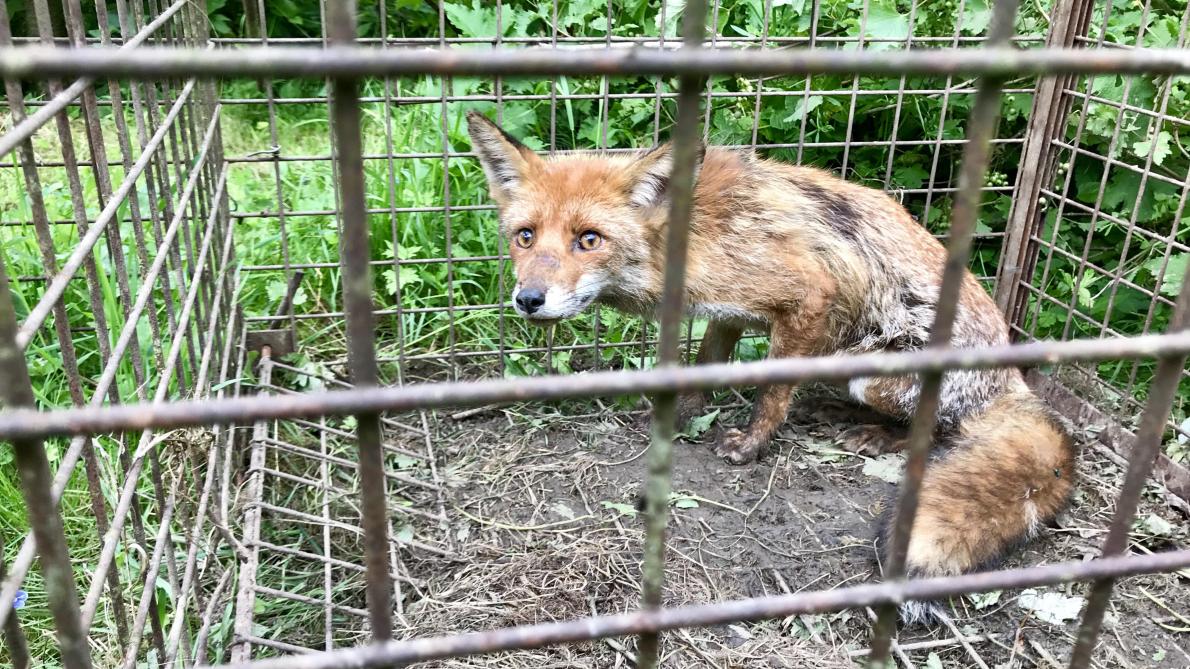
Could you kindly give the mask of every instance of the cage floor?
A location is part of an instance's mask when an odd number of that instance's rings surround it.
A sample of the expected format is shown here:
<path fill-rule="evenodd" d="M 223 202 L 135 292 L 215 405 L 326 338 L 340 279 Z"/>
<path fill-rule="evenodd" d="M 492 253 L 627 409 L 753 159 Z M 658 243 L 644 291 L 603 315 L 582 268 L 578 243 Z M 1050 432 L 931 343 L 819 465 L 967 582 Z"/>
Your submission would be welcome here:
<path fill-rule="evenodd" d="M 386 416 L 385 430 L 398 638 L 411 638 L 627 611 L 639 602 L 643 522 L 636 509 L 646 466 L 647 412 L 618 410 L 593 401 Z M 817 412 L 825 389 L 810 388 L 801 397 L 766 458 L 752 466 L 734 467 L 715 457 L 709 444 L 718 425 L 746 419 L 740 395 L 720 395 L 727 403 L 707 433 L 681 441 L 675 449 L 671 529 L 668 539 L 667 603 L 673 605 L 859 584 L 874 575 L 873 524 L 902 465 L 901 456 L 861 457 L 839 449 L 833 440 L 845 423 Z M 260 509 L 259 535 L 245 521 L 235 530 L 256 561 L 247 616 L 252 657 L 354 645 L 368 640 L 351 418 L 316 422 L 280 421 L 258 426 L 255 453 L 239 476 L 241 522 Z M 901 629 L 895 650 L 899 666 L 1060 667 L 1069 654 L 1085 584 L 988 594 L 951 600 L 945 626 Z M 853 611 L 668 633 L 663 638 L 667 667 L 840 667 L 863 661 L 872 612 Z M 1190 661 L 1186 640 L 1190 593 L 1185 572 L 1127 578 L 1118 584 L 1095 661 L 1101 667 L 1185 667 Z M 1034 565 L 1096 556 L 1123 472 L 1103 450 L 1088 446 L 1082 454 L 1081 482 L 1073 507 L 1040 537 L 1012 557 L 1007 566 Z M 438 662 L 428 666 L 633 667 L 631 641 L 609 641 Z M 1151 489 L 1139 515 L 1133 551 L 1159 550 L 1189 544 L 1185 525 L 1164 504 L 1160 490 Z M 275 367 L 274 393 L 331 382 L 336 366 L 305 362 L 302 368 Z M 252 494 L 252 474 L 259 473 L 259 499 Z"/>

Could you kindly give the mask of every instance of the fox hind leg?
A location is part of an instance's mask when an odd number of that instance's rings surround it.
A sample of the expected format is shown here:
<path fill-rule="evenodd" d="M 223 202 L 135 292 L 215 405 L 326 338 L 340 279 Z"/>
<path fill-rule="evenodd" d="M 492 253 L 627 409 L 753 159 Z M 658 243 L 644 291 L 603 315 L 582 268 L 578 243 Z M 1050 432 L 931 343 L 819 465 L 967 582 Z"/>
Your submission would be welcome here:
<path fill-rule="evenodd" d="M 911 377 L 882 377 L 878 378 L 859 378 L 849 381 L 848 390 L 852 398 L 882 415 L 901 422 L 909 419 L 919 393 L 918 381 Z M 904 424 L 893 425 L 881 424 L 861 424 L 843 431 L 837 439 L 842 448 L 860 454 L 872 456 L 903 451 L 907 446 L 907 430 Z"/>
<path fill-rule="evenodd" d="M 890 453 L 898 453 L 906 449 L 908 445 L 908 430 L 902 425 L 865 424 L 851 427 L 841 432 L 836 439 L 843 449 L 862 455 L 873 456 Z"/>
<path fill-rule="evenodd" d="M 710 321 L 702 339 L 696 359 L 696 364 L 700 365 L 727 362 L 743 332 L 742 327 L 722 322 Z M 682 394 L 678 398 L 678 426 L 685 426 L 691 420 L 701 415 L 706 405 L 707 394 L 700 392 Z"/>

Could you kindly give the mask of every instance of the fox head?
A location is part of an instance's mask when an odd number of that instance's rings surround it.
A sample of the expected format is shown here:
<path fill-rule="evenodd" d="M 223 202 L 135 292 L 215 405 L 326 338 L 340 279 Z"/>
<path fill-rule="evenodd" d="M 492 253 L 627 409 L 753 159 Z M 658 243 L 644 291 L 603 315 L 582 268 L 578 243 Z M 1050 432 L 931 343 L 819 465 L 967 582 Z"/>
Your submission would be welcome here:
<path fill-rule="evenodd" d="M 515 311 L 526 319 L 544 325 L 577 315 L 599 299 L 625 304 L 649 302 L 660 283 L 660 260 L 669 200 L 669 180 L 673 162 L 672 147 L 667 143 L 636 155 L 577 154 L 565 156 L 540 156 L 481 114 L 473 111 L 467 115 L 469 135 L 487 177 L 490 193 L 499 210 L 501 234 L 506 238 L 517 276 L 512 295 Z"/>

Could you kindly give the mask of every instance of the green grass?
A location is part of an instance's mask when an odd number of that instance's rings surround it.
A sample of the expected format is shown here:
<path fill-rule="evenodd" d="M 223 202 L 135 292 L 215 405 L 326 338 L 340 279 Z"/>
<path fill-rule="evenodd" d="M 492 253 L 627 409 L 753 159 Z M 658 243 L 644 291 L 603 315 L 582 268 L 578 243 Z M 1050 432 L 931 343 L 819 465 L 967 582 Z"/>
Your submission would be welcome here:
<path fill-rule="evenodd" d="M 448 183 L 452 208 L 489 204 L 481 172 L 473 159 L 431 157 L 394 160 L 391 192 L 388 160 L 366 162 L 368 207 L 423 207 L 431 210 L 396 215 L 370 216 L 374 260 L 454 257 L 450 282 L 445 264 L 406 264 L 399 270 L 376 268 L 373 298 L 378 308 L 419 308 L 503 302 L 497 262 L 462 262 L 499 253 L 494 211 L 451 210 L 449 247 L 440 208 Z M 796 143 L 804 119 L 810 142 L 886 140 L 897 122 L 897 138 L 909 141 L 962 138 L 972 95 L 951 94 L 944 120 L 939 95 L 907 95 L 897 118 L 895 93 L 857 97 L 850 131 L 851 96 L 823 92 L 852 89 L 851 77 L 814 76 L 808 100 L 803 77 L 764 80 L 764 90 L 799 93 L 762 98 L 757 132 L 760 143 Z M 1103 162 L 1081 157 L 1058 175 L 1057 188 L 1069 172 L 1073 199 L 1092 207 L 1104 182 L 1103 212 L 1137 223 L 1160 238 L 1132 235 L 1123 255 L 1126 228 L 1099 220 L 1087 248 L 1090 262 L 1172 299 L 1185 273 L 1188 255 L 1174 252 L 1162 277 L 1166 235 L 1190 244 L 1190 211 L 1178 212 L 1179 188 L 1150 179 L 1143 191 L 1135 173 L 1116 168 L 1103 179 Z M 1128 112 L 1119 123 L 1112 106 L 1090 103 L 1081 147 L 1106 156 L 1118 127 L 1114 157 L 1141 166 L 1151 151 L 1154 171 L 1182 181 L 1190 161 L 1175 127 L 1151 128 L 1145 116 Z M 1048 295 L 1125 335 L 1143 332 L 1150 302 L 1136 289 L 1120 284 L 1114 294 L 1107 278 L 1055 255 L 1043 288 Z M 502 326 L 494 311 L 459 311 L 452 322 L 442 313 L 382 318 L 378 325 L 382 355 L 395 355 L 398 326 L 409 353 L 497 350 Z M 560 102 L 557 112 L 558 149 L 600 146 L 605 115 L 610 147 L 643 147 L 653 142 L 653 99 L 614 100 L 605 110 L 597 99 Z M 441 154 L 442 104 L 364 105 L 365 153 L 387 154 L 386 129 L 397 152 Z M 914 189 L 929 185 L 934 147 L 901 144 L 889 164 L 887 147 L 855 147 L 848 153 L 847 178 L 877 187 Z M 709 126 L 712 144 L 749 144 L 752 136 L 756 80 L 716 76 L 713 90 L 742 93 L 740 98 L 715 98 Z M 507 356 L 502 362 L 506 374 L 539 374 L 551 366 L 564 372 L 600 366 L 647 367 L 652 360 L 635 346 L 582 352 Z M 335 209 L 335 181 L 330 161 L 281 163 L 282 202 L 286 211 Z M 279 107 L 276 129 L 286 156 L 329 154 L 327 107 L 315 104 Z M 80 583 L 87 583 L 99 547 L 81 466 L 63 499 L 63 513 Z M 44 328 L 29 346 L 27 358 L 39 405 L 58 408 L 71 403 L 62 358 L 52 328 Z M 286 218 L 287 251 L 291 262 L 336 262 L 338 233 L 334 216 Z M 278 208 L 272 163 L 236 164 L 229 173 L 228 192 L 236 212 L 272 211 Z M 222 109 L 225 154 L 234 157 L 270 147 L 268 115 L 264 106 L 226 106 Z M 248 218 L 237 223 L 236 251 L 243 265 L 281 263 L 283 238 L 277 218 Z M 10 448 L 0 444 L 0 531 L 9 560 L 27 526 Z M 1099 337 L 1099 328 L 1048 302 L 1030 304 L 1028 327 L 1040 338 Z M 549 101 L 510 101 L 503 106 L 504 126 L 538 149 L 549 145 Z M 41 254 L 30 228 L 2 226 L 0 240 L 10 276 L 42 275 Z M 299 313 L 342 310 L 338 269 L 310 269 L 295 304 Z M 25 583 L 30 599 L 22 613 L 36 657 L 55 657 L 44 592 L 36 569 Z M 634 0 L 618 5 L 617 35 L 676 34 L 674 3 L 665 27 L 656 20 L 657 4 Z M 246 274 L 240 305 L 249 316 L 270 314 L 284 289 L 282 272 Z M 270 29 L 275 36 L 317 34 L 317 3 L 285 0 L 274 11 Z M 448 29 L 456 36 L 489 36 L 495 31 L 495 11 L 479 4 L 447 3 Z M 563 34 L 603 35 L 605 2 L 586 0 L 560 4 Z M 716 28 L 723 35 L 759 35 L 763 1 L 722 2 Z M 435 36 L 438 17 L 420 2 L 388 1 L 392 24 L 409 36 Z M 503 22 L 507 35 L 549 36 L 547 17 L 533 2 L 508 2 Z M 99 305 L 115 334 L 123 319 L 108 249 L 101 244 L 94 255 L 100 271 Z M 868 34 L 897 38 L 908 30 L 909 3 L 875 0 Z M 6 220 L 30 220 L 21 171 L 0 168 L 0 205 Z M 820 35 L 858 35 L 858 5 L 828 0 L 821 3 Z M 906 194 L 904 205 L 937 234 L 948 229 L 950 197 Z M 39 172 L 51 218 L 70 219 L 69 185 L 61 168 L 42 168 Z M 1176 32 L 1184 3 L 1155 3 L 1145 45 L 1165 46 Z M 1055 245 L 1077 257 L 1084 253 L 1090 217 L 1067 206 Z M 811 2 L 791 2 L 775 7 L 771 35 L 807 35 Z M 917 7 L 915 35 L 951 36 L 955 9 L 938 2 Z M 639 342 L 643 324 L 606 309 L 598 313 L 601 343 Z M 119 489 L 117 440 L 97 438 L 103 497 L 112 509 Z M 454 151 L 468 151 L 462 116 L 469 108 L 495 114 L 493 102 L 458 102 L 446 107 L 447 140 Z M 1032 99 L 1025 92 L 1005 96 L 999 137 L 1022 137 Z M 95 333 L 75 333 L 80 369 L 88 394 L 101 370 Z M 63 298 L 71 325 L 85 327 L 95 323 L 85 281 L 75 281 Z M 1006 192 L 986 196 L 978 226 L 985 235 L 1003 231 L 1011 200 Z M 988 185 L 1013 184 L 1021 167 L 1018 145 L 995 151 Z M 1135 77 L 1128 104 L 1156 109 L 1167 83 L 1162 77 Z M 506 317 L 503 336 L 507 348 L 544 345 L 544 333 Z M 1000 240 L 993 235 L 978 242 L 970 266 L 982 276 L 996 274 Z M 391 95 L 438 98 L 441 82 L 430 77 L 394 80 Z M 339 323 L 309 322 L 300 331 L 307 351 L 342 338 Z M 595 314 L 559 326 L 554 344 L 591 343 Z M 1138 26 L 1139 8 L 1118 7 L 1109 25 L 1109 38 L 1130 42 Z M 1166 114 L 1190 117 L 1190 81 L 1182 78 L 1170 83 Z M 934 186 L 953 185 L 960 149 L 952 144 L 940 150 Z M 841 169 L 842 147 L 806 148 L 801 162 Z M 549 95 L 550 82 L 508 79 L 501 89 L 504 95 Z M 134 295 L 143 269 L 134 249 L 130 223 L 120 225 Z M 604 83 L 597 78 L 561 78 L 558 92 L 598 95 Z M 1125 78 L 1105 75 L 1091 82 L 1096 96 L 1122 101 Z M 968 0 L 963 34 L 979 34 L 987 22 L 987 4 Z M 1036 4 L 1027 4 L 1017 28 L 1021 34 L 1043 36 L 1046 26 Z M 141 558 L 135 551 L 117 556 L 130 603 Z M 655 82 L 642 76 L 611 81 L 611 93 L 653 93 Z M 14 298 L 21 318 L 38 299 L 41 283 L 16 283 Z M 231 8 L 210 1 L 214 28 L 229 34 L 240 30 Z M 66 224 L 52 229 L 60 263 L 78 241 L 77 229 Z M 492 82 L 459 77 L 450 82 L 453 95 L 493 93 Z M 281 96 L 321 95 L 320 82 L 281 81 L 276 88 Z M 56 132 L 49 126 L 36 136 L 37 154 L 45 160 L 59 157 Z M 162 345 L 142 323 L 136 340 L 143 358 L 154 361 Z M 1102 362 L 1098 375 L 1114 384 L 1127 383 L 1131 365 Z M 228 82 L 222 91 L 226 97 L 260 97 L 263 91 L 253 82 Z M 127 361 L 116 376 L 120 397 L 135 398 L 136 380 Z M 900 78 L 861 78 L 861 90 L 897 90 Z M 89 218 L 99 212 L 94 182 L 84 170 L 84 197 Z M 1174 409 L 1175 420 L 1184 420 L 1190 407 L 1190 383 L 1183 382 Z M 1144 362 L 1137 371 L 1136 399 L 1143 400 L 1153 366 Z M 762 358 L 766 343 L 755 339 L 740 349 L 742 359 Z M 1170 309 L 1157 306 L 1148 329 L 1159 332 L 1168 324 Z M 909 77 L 906 88 L 941 88 L 945 79 Z M 674 101 L 666 98 L 659 113 L 662 132 L 673 123 Z M 53 439 L 46 444 L 55 467 L 67 444 Z M 1048 203 L 1046 240 L 1059 220 L 1055 202 Z M 85 155 L 81 121 L 72 110 L 76 143 Z M 1186 449 L 1170 439 L 1165 450 L 1185 462 Z M 795 161 L 798 149 L 775 149 L 768 155 Z M 364 95 L 384 95 L 381 82 L 366 81 Z M 1067 133 L 1079 124 L 1083 104 L 1076 102 Z M 157 294 L 152 308 L 165 321 L 164 295 Z M 110 613 L 102 609 L 96 627 L 111 629 Z M 109 156 L 119 156 L 113 131 L 107 133 Z M 377 22 L 368 19 L 361 32 L 374 35 Z M 111 179 L 119 184 L 124 170 L 114 167 Z M 142 181 L 138 193 L 142 203 L 150 203 Z M 662 90 L 673 92 L 677 82 L 665 81 Z M 1032 82 L 1024 79 L 1009 86 L 1028 88 Z M 184 377 L 193 374 L 183 355 Z"/>

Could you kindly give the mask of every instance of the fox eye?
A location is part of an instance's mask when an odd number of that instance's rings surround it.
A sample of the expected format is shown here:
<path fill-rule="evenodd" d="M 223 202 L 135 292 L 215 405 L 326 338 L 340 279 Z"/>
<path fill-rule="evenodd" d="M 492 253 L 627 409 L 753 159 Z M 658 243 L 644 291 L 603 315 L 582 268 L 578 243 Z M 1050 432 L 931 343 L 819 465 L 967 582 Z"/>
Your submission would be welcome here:
<path fill-rule="evenodd" d="M 533 231 L 527 228 L 522 228 L 516 233 L 515 240 L 517 245 L 522 248 L 529 248 L 532 244 L 534 240 L 534 235 Z"/>
<path fill-rule="evenodd" d="M 599 247 L 602 241 L 602 237 L 598 233 L 591 231 L 586 231 L 579 235 L 577 242 L 579 247 L 583 250 L 592 250 Z"/>

